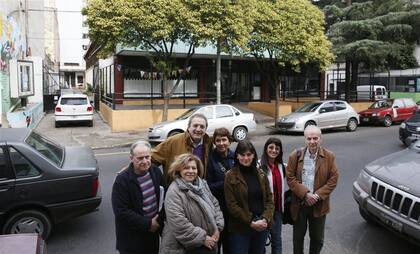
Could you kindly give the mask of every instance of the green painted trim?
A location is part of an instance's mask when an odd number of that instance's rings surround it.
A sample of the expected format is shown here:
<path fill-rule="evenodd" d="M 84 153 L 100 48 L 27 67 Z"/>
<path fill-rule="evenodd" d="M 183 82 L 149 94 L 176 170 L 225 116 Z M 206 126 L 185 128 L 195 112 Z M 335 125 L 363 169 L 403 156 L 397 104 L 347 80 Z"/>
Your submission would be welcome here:
<path fill-rule="evenodd" d="M 413 100 L 417 102 L 418 101 L 420 100 L 420 92 L 390 92 L 390 98 L 413 98 Z"/>

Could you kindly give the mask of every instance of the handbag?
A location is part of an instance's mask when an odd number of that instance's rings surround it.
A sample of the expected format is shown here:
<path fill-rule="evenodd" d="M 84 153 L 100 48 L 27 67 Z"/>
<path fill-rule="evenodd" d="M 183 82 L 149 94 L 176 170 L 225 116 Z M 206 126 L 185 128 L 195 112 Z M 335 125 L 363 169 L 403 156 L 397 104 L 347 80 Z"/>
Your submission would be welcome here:
<path fill-rule="evenodd" d="M 293 219 L 292 218 L 290 210 L 292 197 L 292 192 L 289 188 L 284 194 L 284 209 L 282 219 L 282 223 L 284 224 L 288 224 L 293 225 L 294 223 Z"/>
<path fill-rule="evenodd" d="M 289 188 L 284 194 L 284 209 L 283 213 L 282 222 L 284 224 L 288 224 L 293 225 L 294 223 L 293 219 L 291 215 L 291 211 L 290 211 L 292 199 L 292 192 Z M 297 159 L 301 156 L 302 150 L 303 149 L 299 149 L 296 154 L 297 158 Z M 296 166 L 297 168 L 297 164 L 296 162 Z"/>

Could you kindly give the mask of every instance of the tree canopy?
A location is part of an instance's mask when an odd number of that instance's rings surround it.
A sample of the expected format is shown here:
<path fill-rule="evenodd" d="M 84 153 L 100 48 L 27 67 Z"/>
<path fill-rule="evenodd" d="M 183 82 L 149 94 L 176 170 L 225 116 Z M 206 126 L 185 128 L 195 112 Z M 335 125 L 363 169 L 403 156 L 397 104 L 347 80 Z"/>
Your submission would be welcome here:
<path fill-rule="evenodd" d="M 357 64 L 363 64 L 364 69 L 377 70 L 394 68 L 403 69 L 417 66 L 417 62 L 413 54 L 415 43 L 420 35 L 420 31 L 418 28 L 420 24 L 420 9 L 410 0 L 374 0 L 370 1 L 359 1 L 354 3 L 350 6 L 344 6 L 338 3 L 324 6 L 327 24 L 329 25 L 328 35 L 333 43 L 333 52 L 343 59 L 350 60 L 353 64 L 354 68 L 353 72 L 357 72 Z"/>

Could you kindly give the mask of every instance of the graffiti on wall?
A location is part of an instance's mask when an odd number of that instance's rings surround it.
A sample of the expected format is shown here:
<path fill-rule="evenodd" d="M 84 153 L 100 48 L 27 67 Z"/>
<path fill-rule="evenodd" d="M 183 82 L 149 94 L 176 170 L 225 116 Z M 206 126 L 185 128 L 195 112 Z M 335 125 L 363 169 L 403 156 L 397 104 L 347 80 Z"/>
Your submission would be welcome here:
<path fill-rule="evenodd" d="M 9 17 L 0 12 L 0 55 L 1 53 L 0 60 L 0 71 L 4 72 L 8 72 L 8 60 L 13 58 L 14 59 L 22 59 L 24 55 L 25 49 L 26 48 L 24 36 L 22 33 L 21 28 L 13 17 Z"/>

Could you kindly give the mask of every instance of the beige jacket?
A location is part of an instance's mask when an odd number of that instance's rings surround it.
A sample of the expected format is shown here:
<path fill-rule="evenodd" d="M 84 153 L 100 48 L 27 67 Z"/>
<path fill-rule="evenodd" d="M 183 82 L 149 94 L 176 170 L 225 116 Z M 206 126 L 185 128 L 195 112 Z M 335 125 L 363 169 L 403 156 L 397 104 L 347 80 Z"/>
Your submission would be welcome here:
<path fill-rule="evenodd" d="M 211 193 L 207 184 L 204 179 L 204 189 L 209 196 L 215 208 L 215 219 L 208 218 L 203 206 L 201 205 L 202 199 L 193 192 L 178 185 L 176 181 L 172 182 L 168 189 L 165 201 L 165 205 L 166 219 L 163 231 L 162 239 L 159 251 L 160 254 L 181 254 L 185 253 L 187 249 L 191 249 L 199 247 L 203 245 L 207 235 L 212 236 L 217 228 L 221 232 L 224 226 L 224 219 L 217 200 Z"/>

